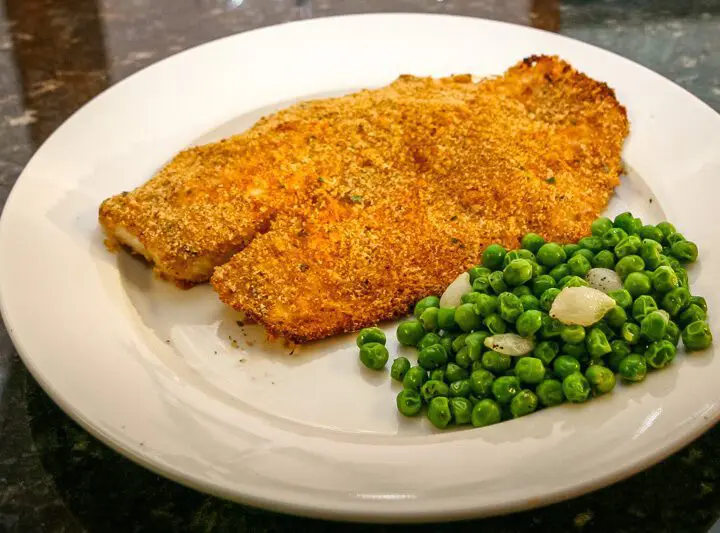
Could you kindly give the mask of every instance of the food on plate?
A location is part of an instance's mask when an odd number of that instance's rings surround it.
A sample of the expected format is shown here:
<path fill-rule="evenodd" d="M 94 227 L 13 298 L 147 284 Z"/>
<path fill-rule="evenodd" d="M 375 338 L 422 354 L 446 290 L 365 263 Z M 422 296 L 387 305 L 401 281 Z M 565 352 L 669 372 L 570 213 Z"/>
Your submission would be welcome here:
<path fill-rule="evenodd" d="M 591 224 L 592 237 L 581 238 L 576 245 L 562 245 L 546 241 L 537 235 L 524 236 L 520 250 L 507 251 L 503 245 L 492 244 L 483 251 L 481 264 L 462 274 L 472 281 L 460 295 L 454 282 L 448 288 L 454 298 L 427 296 L 416 303 L 415 314 L 443 316 L 442 324 L 414 319 L 399 323 L 396 333 L 402 345 L 418 347 L 417 366 L 401 356 L 392 363 L 391 377 L 404 385 L 397 397 L 397 409 L 406 417 L 421 414 L 424 401 L 430 422 L 440 429 L 453 425 L 486 426 L 566 402 L 581 403 L 615 389 L 618 374 L 622 382 L 641 382 L 649 372 L 666 367 L 674 360 L 680 340 L 688 352 L 709 348 L 713 335 L 707 323 L 707 303 L 703 297 L 691 295 L 686 266 L 698 259 L 697 246 L 676 231 L 672 224 L 645 225 L 630 213 L 621 213 L 613 221 L 603 216 Z M 576 267 L 589 256 L 593 259 L 601 255 L 616 269 Z M 640 266 L 629 273 L 616 258 L 621 254 Z M 630 253 L 622 243 L 634 236 L 641 242 Z M 358 340 L 374 335 L 375 327 L 361 330 Z M 644 258 L 634 254 L 642 248 L 650 252 Z M 448 300 L 458 305 L 442 307 Z M 618 240 L 618 229 L 626 235 Z M 372 366 L 379 371 L 386 365 Z"/>
<path fill-rule="evenodd" d="M 588 225 L 604 209 L 622 171 L 620 152 L 629 128 L 625 112 L 607 86 L 587 78 L 556 58 L 532 57 L 510 69 L 505 75 L 473 84 L 467 75 L 437 80 L 404 76 L 386 88 L 300 105 L 270 119 L 283 133 L 290 128 L 306 141 L 278 145 L 274 152 L 278 161 L 266 166 L 281 181 L 302 176 L 306 179 L 291 200 L 284 196 L 279 207 L 268 208 L 273 218 L 269 231 L 259 234 L 227 263 L 216 268 L 211 281 L 222 301 L 264 325 L 269 332 L 299 343 L 357 329 L 406 313 L 410 304 L 426 294 L 439 293 L 460 273 L 477 263 L 485 246 L 493 242 L 515 248 L 526 233 L 533 232 L 552 242 L 538 250 L 539 264 L 559 265 L 566 252 L 551 241 L 573 241 L 583 236 Z M 520 262 L 508 267 L 507 278 L 490 277 L 489 284 L 519 285 L 532 274 L 533 265 Z M 460 305 L 456 319 L 461 328 L 474 328 L 479 318 Z M 450 316 L 434 311 L 416 316 L 423 326 L 435 327 Z M 254 134 L 252 146 L 267 142 L 275 133 Z M 499 317 L 490 315 L 481 319 L 502 328 Z"/>
<path fill-rule="evenodd" d="M 302 343 L 405 314 L 408 305 L 424 294 L 440 291 L 462 271 L 477 262 L 484 247 L 492 242 L 515 247 L 524 233 L 533 232 L 531 251 L 539 244 L 539 233 L 551 240 L 576 240 L 595 216 L 604 209 L 622 170 L 620 154 L 629 127 L 625 111 L 608 87 L 581 74 L 559 58 L 534 55 L 499 76 L 474 83 L 468 74 L 439 79 L 403 76 L 388 86 L 343 97 L 300 103 L 261 120 L 248 131 L 223 141 L 183 151 L 144 185 L 104 201 L 98 217 L 111 245 L 120 243 L 149 260 L 157 273 L 184 286 L 211 280 L 222 301 L 265 325 L 269 333 Z M 559 262 L 563 255 L 551 247 L 537 250 L 540 257 Z M 526 267 L 507 279 L 516 284 L 529 274 Z M 677 252 L 686 257 L 693 253 L 682 244 Z M 435 321 L 432 310 L 423 320 Z"/>

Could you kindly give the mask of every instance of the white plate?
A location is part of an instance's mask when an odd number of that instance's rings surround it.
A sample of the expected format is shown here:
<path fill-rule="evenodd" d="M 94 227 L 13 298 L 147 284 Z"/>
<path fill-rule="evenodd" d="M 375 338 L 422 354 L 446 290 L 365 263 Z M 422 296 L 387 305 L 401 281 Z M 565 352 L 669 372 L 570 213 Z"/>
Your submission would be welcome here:
<path fill-rule="evenodd" d="M 606 485 L 656 462 L 700 434 L 718 419 L 720 361 L 709 352 L 684 357 L 641 383 L 580 407 L 565 406 L 489 428 L 438 433 L 423 421 L 402 419 L 393 408 L 396 388 L 385 375 L 362 370 L 351 335 L 300 348 L 293 358 L 281 344 L 265 345 L 258 327 L 239 328 L 236 316 L 221 305 L 207 286 L 183 292 L 153 278 L 148 269 L 125 254 L 111 255 L 104 249 L 96 221 L 98 204 L 106 197 L 142 183 L 180 148 L 244 129 L 262 114 L 297 100 L 385 84 L 401 73 L 447 75 L 452 73 L 499 74 L 524 56 L 554 52 L 597 79 L 609 82 L 628 109 L 633 131 L 623 155 L 635 172 L 621 186 L 610 210 L 628 207 L 654 222 L 666 216 L 701 247 L 703 261 L 691 271 L 695 291 L 706 296 L 712 309 L 720 309 L 717 286 L 720 275 L 720 225 L 715 223 L 720 165 L 720 117 L 691 95 L 656 74 L 608 52 L 549 33 L 479 19 L 409 15 L 376 15 L 314 20 L 250 32 L 207 44 L 165 60 L 121 83 L 92 101 L 57 130 L 29 163 L 7 202 L 0 228 L 0 285 L 3 317 L 24 362 L 53 399 L 88 430 L 139 463 L 192 487 L 251 504 L 294 513 L 346 519 L 396 521 L 464 518 L 505 512 L 552 502 Z M 395 352 L 393 326 L 388 325 L 391 348 Z M 716 331 L 718 312 L 711 315 Z"/>

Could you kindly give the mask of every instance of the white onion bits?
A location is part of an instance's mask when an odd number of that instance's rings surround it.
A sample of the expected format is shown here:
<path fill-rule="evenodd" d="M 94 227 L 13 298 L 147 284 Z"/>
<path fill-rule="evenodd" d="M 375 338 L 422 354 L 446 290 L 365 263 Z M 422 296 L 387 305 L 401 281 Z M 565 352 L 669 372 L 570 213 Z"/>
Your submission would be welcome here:
<path fill-rule="evenodd" d="M 624 288 L 623 287 L 623 283 L 619 275 L 613 270 L 602 268 L 594 268 L 589 270 L 586 276 L 586 280 L 590 287 L 601 291 L 607 294 L 607 293 Z"/>
<path fill-rule="evenodd" d="M 462 296 L 472 291 L 472 287 L 470 283 L 470 278 L 468 272 L 462 272 L 446 289 L 440 299 L 440 307 L 455 307 L 460 305 Z"/>
<path fill-rule="evenodd" d="M 520 356 L 528 354 L 534 349 L 535 345 L 532 340 L 516 334 L 498 334 L 486 338 L 484 342 L 485 346 L 490 349 L 502 354 L 512 356 Z"/>
<path fill-rule="evenodd" d="M 594 288 L 581 286 L 579 287 L 566 287 L 556 296 L 550 311 L 550 316 L 557 319 L 564 324 L 573 325 L 589 326 L 601 320 L 606 313 L 616 305 L 615 300 L 603 292 Z"/>

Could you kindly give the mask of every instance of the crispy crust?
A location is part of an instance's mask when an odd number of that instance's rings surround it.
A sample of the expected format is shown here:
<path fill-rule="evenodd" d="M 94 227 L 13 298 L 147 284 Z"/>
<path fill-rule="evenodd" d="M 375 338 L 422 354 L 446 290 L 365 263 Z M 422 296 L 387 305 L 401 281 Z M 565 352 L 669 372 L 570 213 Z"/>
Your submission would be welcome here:
<path fill-rule="evenodd" d="M 473 84 L 469 75 L 434 80 L 403 76 L 386 88 L 325 101 L 301 104 L 278 114 L 234 141 L 269 164 L 264 168 L 281 181 L 300 177 L 304 187 L 292 201 L 271 209 L 275 218 L 270 230 L 258 236 L 226 264 L 216 269 L 211 281 L 222 301 L 265 325 L 270 333 L 301 343 L 352 330 L 405 314 L 412 302 L 428 294 L 439 294 L 457 274 L 478 262 L 484 246 L 496 241 L 513 248 L 525 232 L 534 231 L 553 241 L 571 241 L 585 235 L 593 218 L 603 211 L 622 171 L 620 153 L 629 128 L 625 111 L 607 85 L 592 80 L 555 57 L 530 56 L 502 76 Z M 268 143 L 288 130 L 303 141 Z M 251 238 L 245 233 L 243 244 Z"/>

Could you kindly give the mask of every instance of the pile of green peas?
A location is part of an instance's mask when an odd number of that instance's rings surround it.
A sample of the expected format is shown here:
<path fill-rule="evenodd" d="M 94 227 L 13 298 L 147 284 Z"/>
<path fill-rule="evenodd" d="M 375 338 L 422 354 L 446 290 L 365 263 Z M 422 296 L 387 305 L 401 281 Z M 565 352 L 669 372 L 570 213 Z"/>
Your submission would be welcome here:
<path fill-rule="evenodd" d="M 566 402 L 581 403 L 615 389 L 617 375 L 625 382 L 641 382 L 649 371 L 663 368 L 673 361 L 681 339 L 687 351 L 703 350 L 712 343 L 705 298 L 690 294 L 686 265 L 697 260 L 698 249 L 668 222 L 648 226 L 627 211 L 612 219 L 600 217 L 591 224 L 591 235 L 573 244 L 548 243 L 540 236 L 531 232 L 521 239 L 521 249 L 509 251 L 499 244 L 489 245 L 482 254 L 482 264 L 468 270 L 473 291 L 464 294 L 457 307 L 441 307 L 438 296 L 425 297 L 414 306 L 414 317 L 398 325 L 397 337 L 400 344 L 418 349 L 416 366 L 405 356 L 393 359 L 390 375 L 403 385 L 395 400 L 398 411 L 407 417 L 418 416 L 424 409 L 431 423 L 439 429 L 454 425 L 488 426 Z M 592 326 L 566 325 L 548 315 L 553 302 L 563 288 L 588 285 L 585 277 L 592 268 L 613 269 L 620 277 L 624 288 L 608 293 L 617 304 Z M 362 363 L 370 369 L 383 370 L 389 359 L 385 335 L 379 328 L 365 328 L 357 338 Z M 485 347 L 485 338 L 500 333 L 515 333 L 534 340 L 534 351 L 522 357 L 511 357 Z"/>

